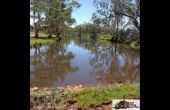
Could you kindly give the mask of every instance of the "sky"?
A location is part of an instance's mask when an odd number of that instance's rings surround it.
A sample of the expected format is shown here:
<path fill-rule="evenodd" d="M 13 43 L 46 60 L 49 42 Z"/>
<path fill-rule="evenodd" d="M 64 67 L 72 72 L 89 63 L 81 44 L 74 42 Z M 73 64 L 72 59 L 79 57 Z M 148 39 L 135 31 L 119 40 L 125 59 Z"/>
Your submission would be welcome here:
<path fill-rule="evenodd" d="M 81 5 L 82 3 L 82 6 L 74 12 L 73 11 L 72 17 L 74 17 L 76 19 L 77 25 L 82 23 L 85 22 L 90 22 L 91 16 L 92 18 L 92 13 L 95 13 L 96 11 L 95 7 L 93 5 L 93 0 L 77 0 Z"/>
<path fill-rule="evenodd" d="M 81 5 L 81 7 L 77 9 L 72 13 L 72 17 L 76 19 L 77 25 L 82 24 L 84 22 L 90 22 L 91 16 L 92 18 L 92 13 L 95 13 L 96 11 L 95 7 L 93 5 L 93 0 L 77 0 Z M 34 20 L 30 19 L 30 24 L 33 24 L 33 21 Z"/>

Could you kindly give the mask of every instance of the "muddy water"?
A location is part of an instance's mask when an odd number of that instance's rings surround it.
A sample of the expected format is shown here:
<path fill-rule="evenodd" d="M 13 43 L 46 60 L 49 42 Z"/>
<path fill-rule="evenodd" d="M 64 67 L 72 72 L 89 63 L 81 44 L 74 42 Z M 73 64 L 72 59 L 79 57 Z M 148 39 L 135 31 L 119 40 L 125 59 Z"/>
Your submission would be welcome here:
<path fill-rule="evenodd" d="M 71 85 L 85 85 L 83 86 L 102 84 L 111 84 L 115 82 L 129 83 L 140 82 L 140 53 L 135 51 L 131 49 L 126 45 L 120 44 L 106 44 L 91 40 L 84 39 L 80 39 L 63 39 L 60 41 L 58 41 L 53 44 L 45 46 L 41 46 L 40 48 L 36 48 L 30 49 L 30 87 L 54 87 Z"/>

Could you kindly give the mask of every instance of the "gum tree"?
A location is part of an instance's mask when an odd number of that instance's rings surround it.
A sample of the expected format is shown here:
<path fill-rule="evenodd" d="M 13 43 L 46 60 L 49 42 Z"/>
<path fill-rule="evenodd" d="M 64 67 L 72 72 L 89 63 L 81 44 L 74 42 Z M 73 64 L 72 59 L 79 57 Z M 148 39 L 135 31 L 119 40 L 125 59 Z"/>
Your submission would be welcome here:
<path fill-rule="evenodd" d="M 42 21 L 43 19 L 42 14 L 43 16 L 44 5 L 43 4 L 44 0 L 30 0 L 30 18 L 33 18 L 33 22 L 35 33 L 35 38 L 38 38 L 38 34 L 40 30 Z"/>
<path fill-rule="evenodd" d="M 74 10 L 75 9 L 80 8 L 81 5 L 77 2 L 78 1 L 72 0 L 71 2 L 68 0 L 47 0 L 46 2 L 45 15 L 45 19 L 44 23 L 48 28 L 49 32 L 49 36 L 47 37 L 52 37 L 53 32 L 56 32 L 56 35 L 59 37 L 62 32 L 63 32 L 65 28 L 66 29 L 67 26 L 72 25 L 76 21 L 75 19 L 71 17 L 71 15 Z"/>
<path fill-rule="evenodd" d="M 136 1 L 130 0 L 94 0 L 94 6 L 95 6 L 97 10 L 96 14 L 93 15 L 93 19 L 96 20 L 94 19 L 100 18 L 102 23 L 107 29 L 109 32 L 113 37 L 111 40 L 116 40 L 116 42 L 119 35 L 120 29 L 124 30 L 125 27 L 131 24 L 133 24 L 140 32 L 140 0 L 134 0 Z M 129 19 L 127 23 L 124 22 L 125 19 Z"/>
<path fill-rule="evenodd" d="M 60 35 L 67 26 L 71 25 L 77 21 L 73 18 L 71 16 L 72 13 L 75 9 L 80 8 L 81 4 L 80 4 L 75 0 L 69 1 L 71 0 L 30 0 L 30 18 L 34 18 L 33 19 L 35 30 L 35 37 L 38 38 L 38 33 L 41 27 L 42 27 L 47 30 L 48 30 L 49 34 L 48 38 L 49 37 L 51 38 L 53 33 L 56 32 L 56 34 L 59 38 Z"/>

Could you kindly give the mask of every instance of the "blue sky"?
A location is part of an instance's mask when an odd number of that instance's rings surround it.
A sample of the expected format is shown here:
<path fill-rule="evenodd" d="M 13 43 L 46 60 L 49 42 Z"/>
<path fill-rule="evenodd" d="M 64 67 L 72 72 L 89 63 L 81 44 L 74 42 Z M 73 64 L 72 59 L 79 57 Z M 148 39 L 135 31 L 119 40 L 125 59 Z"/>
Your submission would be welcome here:
<path fill-rule="evenodd" d="M 76 20 L 77 24 L 80 24 L 84 22 L 82 21 L 89 22 L 90 22 L 91 16 L 92 18 L 92 13 L 95 13 L 96 11 L 95 7 L 93 5 L 93 0 L 77 0 L 81 5 L 82 3 L 82 6 L 74 12 L 73 11 L 72 18 L 73 16 Z"/>
<path fill-rule="evenodd" d="M 72 13 L 72 17 L 76 19 L 77 25 L 78 25 L 84 22 L 90 22 L 91 16 L 92 18 L 92 13 L 95 13 L 96 11 L 95 7 L 93 5 L 93 0 L 77 0 L 81 5 L 82 6 L 78 9 L 77 9 Z M 33 21 L 34 20 L 30 19 L 30 24 L 34 23 L 33 22 Z"/>

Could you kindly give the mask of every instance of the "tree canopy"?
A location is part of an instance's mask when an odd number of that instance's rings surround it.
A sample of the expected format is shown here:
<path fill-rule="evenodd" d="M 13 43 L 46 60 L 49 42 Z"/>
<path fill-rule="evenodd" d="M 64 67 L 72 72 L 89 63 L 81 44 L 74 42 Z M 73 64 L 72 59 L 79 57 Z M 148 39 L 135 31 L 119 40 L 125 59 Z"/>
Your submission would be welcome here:
<path fill-rule="evenodd" d="M 63 31 L 63 30 L 65 26 L 69 26 L 76 22 L 75 18 L 72 18 L 71 14 L 76 9 L 81 7 L 81 3 L 80 5 L 76 0 L 69 1 L 71 0 L 30 0 L 30 10 L 31 14 L 30 17 L 33 18 L 33 21 L 35 29 L 35 37 L 38 37 L 38 33 L 41 27 L 46 27 L 45 30 L 46 28 L 49 32 L 49 37 L 52 37 L 52 33 L 56 31 L 58 32 Z"/>

